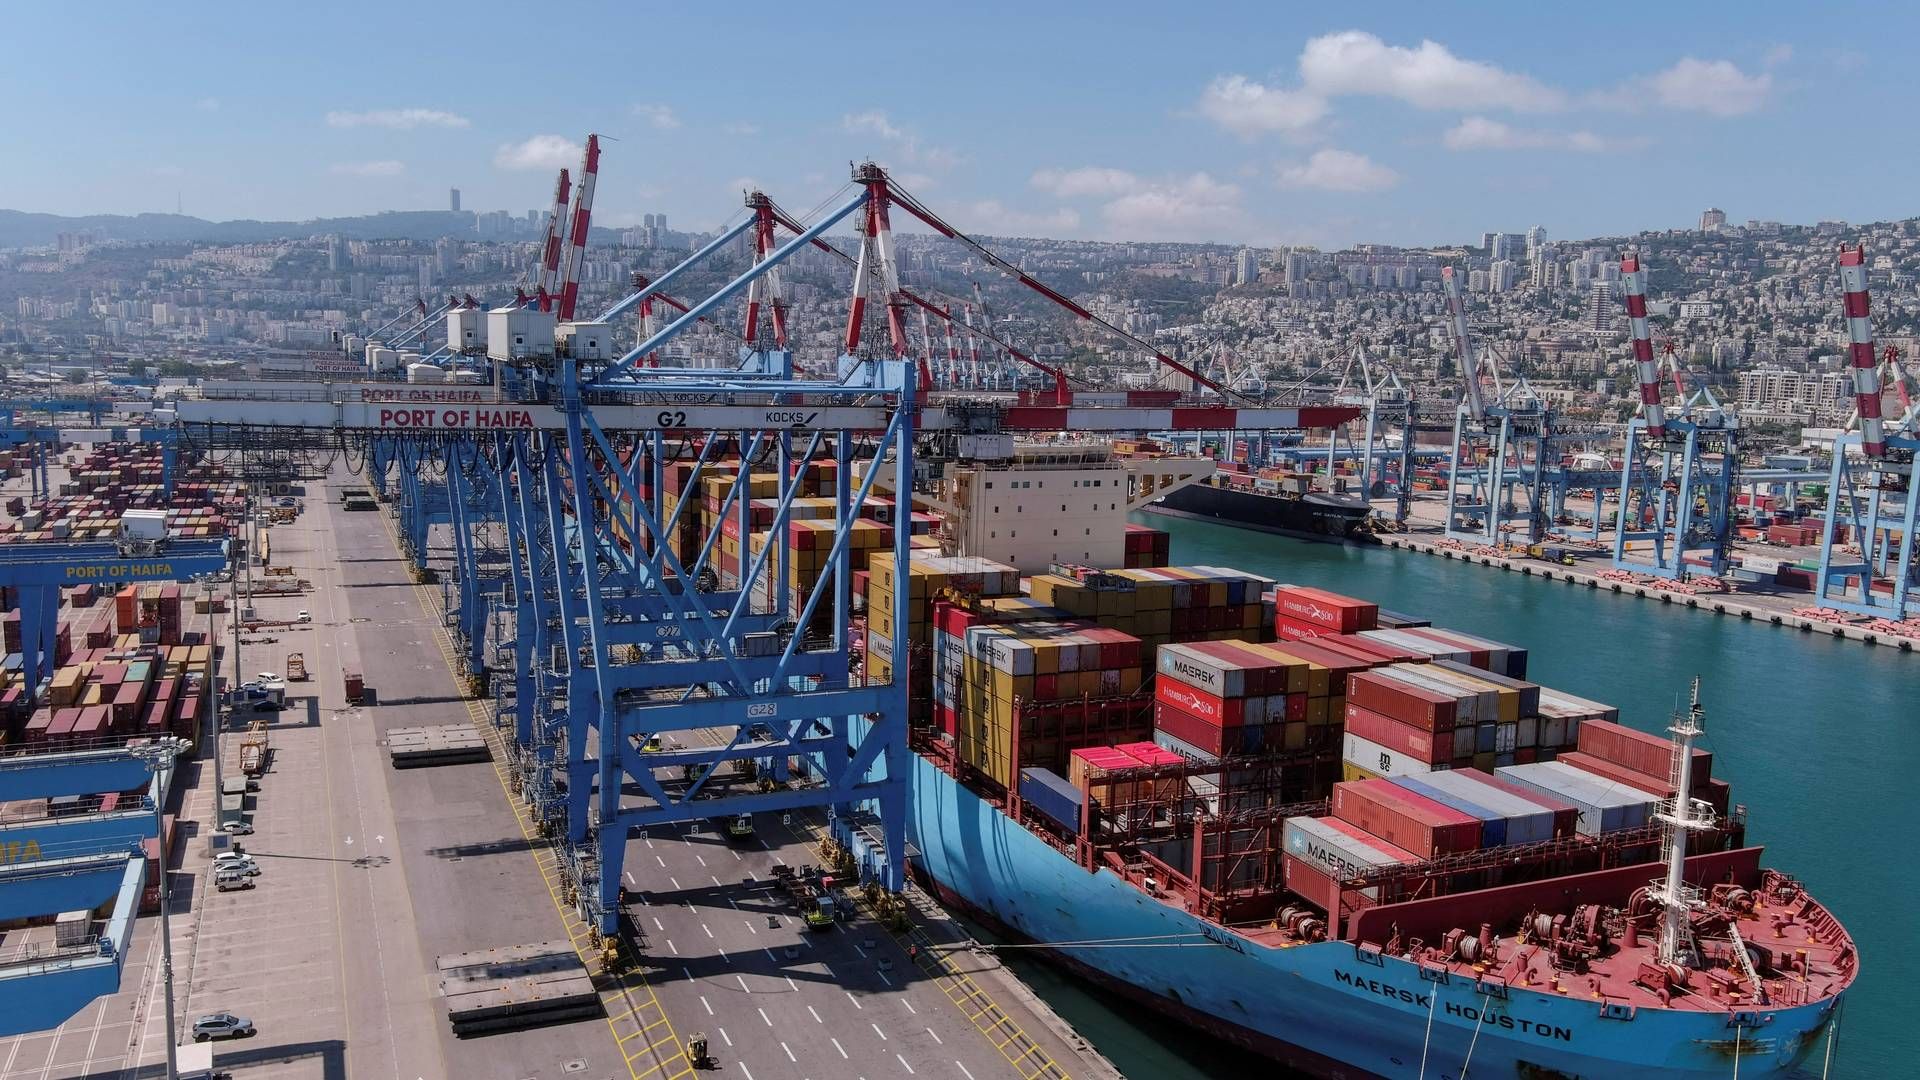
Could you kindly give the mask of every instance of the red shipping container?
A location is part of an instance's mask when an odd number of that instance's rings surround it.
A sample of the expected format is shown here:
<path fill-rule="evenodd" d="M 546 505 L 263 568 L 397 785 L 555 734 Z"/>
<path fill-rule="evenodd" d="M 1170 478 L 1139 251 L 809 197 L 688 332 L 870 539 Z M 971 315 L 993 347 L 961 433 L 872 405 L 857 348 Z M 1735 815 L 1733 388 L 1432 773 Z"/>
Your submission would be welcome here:
<path fill-rule="evenodd" d="M 1283 614 L 1275 614 L 1275 635 L 1281 641 L 1310 640 L 1318 638 L 1333 632 L 1326 628 L 1293 619 Z"/>
<path fill-rule="evenodd" d="M 1455 725 L 1458 701 L 1438 691 L 1408 684 L 1376 671 L 1366 671 L 1349 675 L 1345 692 L 1350 705 L 1357 705 L 1408 724 L 1435 732 L 1451 731 Z"/>
<path fill-rule="evenodd" d="M 1575 751 L 1558 754 L 1555 760 L 1588 773 L 1602 780 L 1623 785 L 1662 798 L 1670 797 L 1673 793 L 1666 781 L 1584 753 Z"/>
<path fill-rule="evenodd" d="M 1215 728 L 1240 726 L 1244 715 L 1244 698 L 1223 698 L 1171 679 L 1156 679 L 1155 701 L 1181 711 Z"/>
<path fill-rule="evenodd" d="M 1430 658 L 1425 654 L 1419 653 L 1385 642 L 1357 635 L 1338 635 L 1314 642 L 1323 647 L 1338 648 L 1376 658 L 1380 663 L 1397 662 L 1426 663 Z"/>
<path fill-rule="evenodd" d="M 1427 859 L 1449 853 L 1472 851 L 1479 849 L 1481 821 L 1402 787 L 1387 778 L 1341 783 L 1334 785 L 1331 807 L 1333 816 Z"/>
<path fill-rule="evenodd" d="M 1673 743 L 1667 738 L 1646 733 L 1610 721 L 1587 721 L 1581 725 L 1578 740 L 1579 751 L 1664 781 L 1672 772 Z M 1696 790 L 1711 777 L 1712 753 L 1695 747 L 1692 758 L 1692 779 Z"/>
<path fill-rule="evenodd" d="M 1453 737 L 1450 731 L 1437 738 L 1434 733 L 1350 702 L 1345 706 L 1344 725 L 1347 732 L 1429 765 L 1442 764 L 1452 759 Z"/>
<path fill-rule="evenodd" d="M 1206 753 L 1218 756 L 1224 754 L 1226 734 L 1221 727 L 1176 707 L 1162 703 L 1156 703 L 1154 717 L 1155 729 Z"/>
<path fill-rule="evenodd" d="M 1360 658 L 1322 644 L 1329 639 L 1322 638 L 1314 641 L 1295 641 L 1275 646 L 1290 655 L 1302 660 L 1322 666 L 1329 670 L 1330 694 L 1345 694 L 1346 676 L 1376 666 L 1376 662 Z"/>
<path fill-rule="evenodd" d="M 1320 627 L 1336 632 L 1351 632 L 1375 628 L 1377 624 L 1378 605 L 1322 590 L 1298 586 L 1282 585 L 1275 590 L 1276 613 L 1302 625 Z"/>

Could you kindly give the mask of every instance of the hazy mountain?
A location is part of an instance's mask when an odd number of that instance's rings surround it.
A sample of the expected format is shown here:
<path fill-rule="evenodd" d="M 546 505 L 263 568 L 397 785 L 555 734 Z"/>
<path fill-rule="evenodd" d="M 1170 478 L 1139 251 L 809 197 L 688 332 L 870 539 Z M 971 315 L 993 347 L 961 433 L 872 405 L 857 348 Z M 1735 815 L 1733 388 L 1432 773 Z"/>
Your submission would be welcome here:
<path fill-rule="evenodd" d="M 350 239 L 405 239 L 428 240 L 446 236 L 469 238 L 475 237 L 475 214 L 469 211 L 426 210 L 385 212 L 367 216 L 291 221 L 236 220 L 217 222 L 177 214 L 95 215 L 73 217 L 0 209 L 0 248 L 52 245 L 60 232 L 84 232 L 107 240 L 232 243 L 308 237 L 321 234 L 337 234 Z"/>

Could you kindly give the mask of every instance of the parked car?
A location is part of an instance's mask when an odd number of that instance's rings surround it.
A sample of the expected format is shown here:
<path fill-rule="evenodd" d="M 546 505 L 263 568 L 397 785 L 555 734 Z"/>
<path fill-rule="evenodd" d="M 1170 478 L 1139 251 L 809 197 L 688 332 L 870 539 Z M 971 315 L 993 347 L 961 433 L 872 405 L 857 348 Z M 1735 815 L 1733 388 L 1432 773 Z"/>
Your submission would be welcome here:
<path fill-rule="evenodd" d="M 218 831 L 234 836 L 251 835 L 254 831 L 252 826 L 244 821 L 234 821 L 221 824 L 217 827 Z"/>
<path fill-rule="evenodd" d="M 254 683 L 261 687 L 269 689 L 285 687 L 285 680 L 282 675 L 272 672 L 263 672 L 256 675 Z"/>
<path fill-rule="evenodd" d="M 306 610 L 300 610 L 296 617 L 296 622 L 301 623 L 309 623 L 312 621 L 310 613 Z"/>
<path fill-rule="evenodd" d="M 221 892 L 232 891 L 239 891 L 253 888 L 255 884 L 248 874 L 238 869 L 222 869 L 215 872 L 215 882 L 216 890 Z"/>
<path fill-rule="evenodd" d="M 250 1036 L 256 1032 L 251 1019 L 224 1012 L 201 1016 L 194 1021 L 192 1028 L 193 1038 L 197 1041 L 205 1041 L 210 1039 L 231 1038 Z"/>
<path fill-rule="evenodd" d="M 251 855 L 228 852 L 215 857 L 213 864 L 216 873 L 231 871 L 238 872 L 250 877 L 259 875 L 261 871 L 257 862 Z"/>

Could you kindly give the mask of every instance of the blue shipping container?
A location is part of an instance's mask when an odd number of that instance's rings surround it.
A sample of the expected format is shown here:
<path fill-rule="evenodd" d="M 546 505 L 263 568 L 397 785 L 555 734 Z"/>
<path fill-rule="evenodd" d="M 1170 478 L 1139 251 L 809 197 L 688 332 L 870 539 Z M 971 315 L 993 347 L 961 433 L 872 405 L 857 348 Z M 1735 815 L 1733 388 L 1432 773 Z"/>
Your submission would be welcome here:
<path fill-rule="evenodd" d="M 1021 770 L 1019 790 L 1021 797 L 1029 805 L 1070 833 L 1078 833 L 1083 792 L 1064 778 L 1046 768 L 1030 767 Z"/>

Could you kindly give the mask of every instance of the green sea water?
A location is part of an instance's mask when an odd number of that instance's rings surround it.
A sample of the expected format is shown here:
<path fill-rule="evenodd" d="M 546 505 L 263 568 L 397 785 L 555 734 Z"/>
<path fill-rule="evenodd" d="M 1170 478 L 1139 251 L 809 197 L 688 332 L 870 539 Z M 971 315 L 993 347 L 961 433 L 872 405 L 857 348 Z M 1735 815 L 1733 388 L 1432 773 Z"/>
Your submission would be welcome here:
<path fill-rule="evenodd" d="M 1370 599 L 1388 608 L 1529 649 L 1529 679 L 1621 707 L 1623 722 L 1661 732 L 1692 676 L 1700 675 L 1714 774 L 1731 782 L 1735 801 L 1749 808 L 1749 841 L 1767 846 L 1767 864 L 1800 877 L 1851 931 L 1863 956 L 1862 971 L 1845 1004 L 1832 1076 L 1864 1079 L 1920 1074 L 1920 1025 L 1907 1020 L 1901 980 L 1920 971 L 1920 709 L 1920 656 L 1667 605 L 1410 552 L 1299 541 L 1206 522 L 1143 514 L 1134 520 L 1171 532 L 1173 564 L 1226 566 Z M 1167 1027 L 1143 1010 L 1087 992 L 1077 984 L 1016 960 L 1024 976 L 1129 1076 L 1179 1079 L 1246 1075 L 1251 1063 L 1236 1055 L 1210 1051 L 1190 1032 Z"/>

